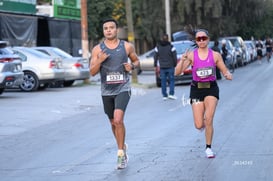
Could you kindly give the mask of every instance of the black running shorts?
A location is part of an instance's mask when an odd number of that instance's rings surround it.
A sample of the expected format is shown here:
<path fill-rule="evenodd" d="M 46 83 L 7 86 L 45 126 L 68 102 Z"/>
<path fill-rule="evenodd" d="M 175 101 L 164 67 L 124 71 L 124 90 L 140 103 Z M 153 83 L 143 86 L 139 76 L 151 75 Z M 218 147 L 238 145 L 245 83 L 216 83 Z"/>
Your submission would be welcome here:
<path fill-rule="evenodd" d="M 124 91 L 126 92 L 122 92 L 117 95 L 106 96 L 102 96 L 102 99 L 104 107 L 104 111 L 110 120 L 114 118 L 114 110 L 116 109 L 120 109 L 124 111 L 124 113 L 129 102 L 131 95 L 131 91 Z"/>
<path fill-rule="evenodd" d="M 194 102 L 198 101 L 203 102 L 206 96 L 213 96 L 217 98 L 219 101 L 219 88 L 216 81 L 210 82 L 210 88 L 198 88 L 197 84 L 198 83 L 194 81 L 191 83 L 190 94 L 190 99 L 191 105 Z"/>

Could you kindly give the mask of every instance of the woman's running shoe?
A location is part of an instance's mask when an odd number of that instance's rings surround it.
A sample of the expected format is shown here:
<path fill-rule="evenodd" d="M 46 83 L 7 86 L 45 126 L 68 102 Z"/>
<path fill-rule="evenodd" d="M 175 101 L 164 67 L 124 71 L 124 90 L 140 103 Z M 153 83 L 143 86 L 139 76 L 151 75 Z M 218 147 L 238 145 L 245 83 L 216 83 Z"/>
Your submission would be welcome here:
<path fill-rule="evenodd" d="M 215 155 L 211 149 L 212 148 L 206 148 L 206 152 L 205 150 L 207 158 L 215 158 Z"/>

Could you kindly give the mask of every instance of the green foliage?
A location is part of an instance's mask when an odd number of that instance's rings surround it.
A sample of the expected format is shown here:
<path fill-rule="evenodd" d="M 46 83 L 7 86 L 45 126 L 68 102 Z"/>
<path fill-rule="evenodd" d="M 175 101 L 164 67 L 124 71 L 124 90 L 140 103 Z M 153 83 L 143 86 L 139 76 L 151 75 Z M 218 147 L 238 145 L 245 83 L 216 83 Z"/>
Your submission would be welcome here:
<path fill-rule="evenodd" d="M 273 32 L 273 4 L 272 0 L 265 0 L 261 1 L 255 0 L 170 0 L 171 26 L 172 33 L 173 32 L 184 30 L 186 26 L 190 25 L 194 28 L 204 28 L 208 29 L 213 39 L 220 36 L 239 35 L 245 39 L 249 39 L 253 36 L 255 38 L 263 38 L 267 36 L 272 36 Z M 148 43 L 148 47 L 153 47 L 157 41 L 165 31 L 165 7 L 164 0 L 132 0 L 132 8 L 134 28 L 138 38 Z M 126 26 L 126 21 L 125 0 L 106 0 L 102 1 L 98 0 L 88 0 L 88 9 L 89 37 L 93 40 L 98 41 L 103 37 L 101 24 L 104 18 L 112 17 L 119 21 L 120 26 Z"/>
<path fill-rule="evenodd" d="M 92 41 L 96 43 L 97 42 L 103 38 L 102 21 L 108 18 L 113 18 L 117 20 L 119 24 L 119 26 L 124 26 L 126 23 L 125 19 L 125 15 L 124 2 L 121 0 L 102 0 L 104 1 L 98 0 L 89 0 L 87 1 L 88 5 L 88 31 L 89 37 Z"/>

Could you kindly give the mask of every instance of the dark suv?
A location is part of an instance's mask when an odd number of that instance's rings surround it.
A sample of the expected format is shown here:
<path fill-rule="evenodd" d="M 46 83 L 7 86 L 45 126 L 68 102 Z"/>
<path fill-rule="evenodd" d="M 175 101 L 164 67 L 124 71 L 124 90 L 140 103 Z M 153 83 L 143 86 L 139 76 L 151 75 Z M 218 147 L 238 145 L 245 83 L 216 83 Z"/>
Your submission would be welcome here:
<path fill-rule="evenodd" d="M 6 47 L 8 43 L 5 41 L 0 41 L 0 94 L 2 94 L 5 89 L 8 88 L 14 88 L 19 86 L 23 81 L 23 77 L 24 73 L 22 71 L 22 66 L 21 59 L 10 50 L 7 48 Z"/>

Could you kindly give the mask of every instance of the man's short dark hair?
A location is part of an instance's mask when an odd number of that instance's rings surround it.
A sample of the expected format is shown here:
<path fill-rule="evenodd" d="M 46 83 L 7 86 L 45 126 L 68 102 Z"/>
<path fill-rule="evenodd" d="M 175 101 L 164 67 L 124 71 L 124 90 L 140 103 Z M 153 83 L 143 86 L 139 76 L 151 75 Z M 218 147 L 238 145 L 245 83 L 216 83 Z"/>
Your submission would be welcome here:
<path fill-rule="evenodd" d="M 108 22 L 114 22 L 117 28 L 118 28 L 118 23 L 115 19 L 111 18 L 107 18 L 109 19 L 105 19 L 102 24 L 103 25 Z"/>
<path fill-rule="evenodd" d="M 162 39 L 164 41 L 168 41 L 168 34 L 163 34 Z"/>

